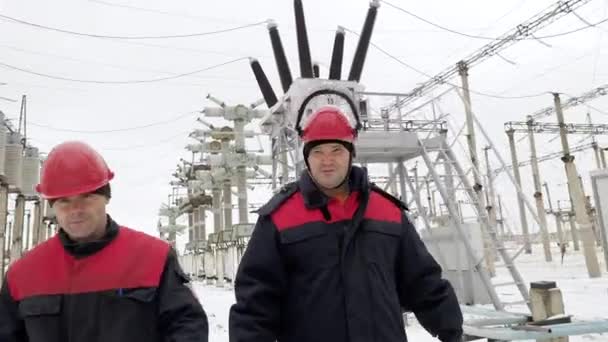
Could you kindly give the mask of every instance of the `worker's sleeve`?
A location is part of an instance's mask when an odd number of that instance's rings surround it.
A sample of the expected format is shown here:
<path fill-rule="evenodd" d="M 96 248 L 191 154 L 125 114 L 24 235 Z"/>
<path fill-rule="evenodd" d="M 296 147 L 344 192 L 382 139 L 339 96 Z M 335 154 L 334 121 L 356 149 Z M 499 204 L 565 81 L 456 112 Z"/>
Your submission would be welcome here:
<path fill-rule="evenodd" d="M 25 330 L 24 322 L 19 315 L 18 304 L 12 297 L 8 286 L 9 282 L 8 278 L 5 277 L 0 293 L 0 341 L 5 342 L 27 342 L 28 340 Z"/>
<path fill-rule="evenodd" d="M 272 342 L 277 341 L 280 323 L 280 303 L 286 284 L 286 273 L 280 252 L 278 232 L 270 217 L 264 216 L 259 218 L 238 269 L 235 281 L 236 304 L 232 306 L 229 319 L 229 333 L 231 342 Z"/>
<path fill-rule="evenodd" d="M 428 251 L 414 227 L 403 214 L 403 232 L 400 243 L 400 258 L 397 273 L 398 288 L 401 304 L 404 309 L 414 312 L 418 320 L 428 332 L 437 337 L 443 342 L 453 342 L 460 341 L 462 337 L 463 318 L 457 298 L 451 284 L 446 280 L 442 278 L 442 270 L 440 266 Z"/>
<path fill-rule="evenodd" d="M 201 304 L 191 289 L 188 285 L 189 280 L 188 276 L 184 273 L 178 262 L 175 251 L 172 248 L 167 258 L 159 289 L 159 328 L 164 341 L 169 342 L 208 342 L 208 323 L 206 314 Z"/>

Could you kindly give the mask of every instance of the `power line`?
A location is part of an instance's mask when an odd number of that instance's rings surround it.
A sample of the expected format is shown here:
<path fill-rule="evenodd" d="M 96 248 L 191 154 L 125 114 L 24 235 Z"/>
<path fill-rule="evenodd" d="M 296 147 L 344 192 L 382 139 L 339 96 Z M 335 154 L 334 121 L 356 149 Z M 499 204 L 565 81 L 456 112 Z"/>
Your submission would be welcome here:
<path fill-rule="evenodd" d="M 499 40 L 501 38 L 476 35 L 469 34 L 454 30 L 444 26 L 438 24 L 417 15 L 400 7 L 383 0 L 380 0 L 384 3 L 391 7 L 409 15 L 419 20 L 443 30 L 454 34 L 474 39 L 493 40 Z M 582 31 L 592 27 L 595 28 L 599 25 L 607 21 L 608 21 L 608 17 L 596 23 L 590 23 L 586 21 L 579 17 L 587 26 L 582 27 L 572 30 L 555 34 L 543 36 L 534 36 L 529 38 L 525 37 L 517 38 L 517 40 L 534 40 L 552 38 L 563 36 Z M 575 14 L 577 17 L 579 16 Z"/>
<path fill-rule="evenodd" d="M 205 20 L 206 21 L 210 20 L 219 21 L 227 21 L 224 19 L 209 17 L 196 16 L 192 15 L 183 13 L 177 13 L 148 8 L 134 6 L 98 0 L 88 0 L 89 2 L 96 3 L 108 6 L 127 9 L 132 10 L 145 12 L 159 14 L 169 16 L 185 18 L 197 21 Z"/>
<path fill-rule="evenodd" d="M 190 132 L 179 132 L 179 133 L 172 135 L 167 138 L 158 141 L 154 143 L 142 144 L 132 145 L 120 147 L 101 147 L 102 150 L 117 151 L 127 151 L 144 148 L 153 147 L 165 144 L 174 140 L 179 137 L 187 138 L 187 134 Z"/>
<path fill-rule="evenodd" d="M 551 92 L 544 92 L 533 94 L 522 95 L 514 96 L 506 96 L 495 94 L 491 94 L 474 90 L 469 88 L 469 92 L 477 95 L 494 98 L 501 99 L 521 99 L 538 97 L 546 95 Z M 414 71 L 419 74 L 432 79 L 433 76 L 403 61 L 397 57 L 391 54 L 376 44 L 372 42 L 369 44 L 385 55 L 390 58 L 409 69 Z M 463 89 L 462 86 L 443 80 L 442 83 L 456 88 Z M 358 36 L 360 35 L 356 32 L 347 28 L 345 30 Z"/>
<path fill-rule="evenodd" d="M 196 33 L 171 35 L 149 36 L 118 36 L 94 34 L 79 32 L 53 27 L 43 25 L 30 22 L 4 15 L 0 14 L 0 19 L 2 19 L 37 28 L 61 33 L 94 38 L 111 39 L 139 40 L 152 39 L 163 39 L 184 38 L 206 36 L 230 32 L 261 25 L 267 23 L 267 20 L 255 23 L 220 30 Z"/>
<path fill-rule="evenodd" d="M 493 56 L 510 46 L 520 41 L 524 38 L 531 36 L 537 31 L 567 15 L 574 9 L 584 5 L 592 0 L 567 0 L 565 1 L 559 1 L 555 6 L 551 6 L 546 12 L 542 12 L 535 15 L 531 18 L 513 28 L 499 38 L 488 43 L 478 50 L 463 59 L 456 64 L 449 67 L 444 70 L 437 75 L 420 84 L 406 95 L 394 103 L 384 108 L 388 110 L 402 107 L 414 100 L 427 93 L 435 87 L 446 84 L 449 79 L 456 75 L 461 74 L 472 67 Z M 497 98 L 506 98 L 498 96 L 489 96 Z M 527 97 L 535 97 L 533 96 L 524 96 Z"/>
<path fill-rule="evenodd" d="M 579 61 L 593 54 L 593 51 L 588 51 L 583 54 L 572 59 L 568 61 L 548 68 L 537 74 L 518 83 L 512 85 L 508 88 L 500 92 L 501 93 L 507 92 L 514 88 L 518 88 L 521 83 L 526 83 L 539 78 L 543 77 L 551 72 Z"/>
<path fill-rule="evenodd" d="M 4 100 L 10 102 L 17 102 L 17 100 L 1 96 L 0 95 L 0 100 Z"/>
<path fill-rule="evenodd" d="M 60 76 L 51 75 L 15 66 L 0 62 L 0 66 L 10 69 L 34 75 L 51 79 L 75 82 L 83 83 L 106 84 L 126 84 L 149 83 L 165 81 L 193 75 L 201 72 L 206 71 L 230 64 L 243 60 L 248 60 L 248 57 L 243 57 L 215 65 L 201 69 L 186 73 L 170 76 L 158 78 L 142 80 L 113 81 L 89 80 L 78 79 Z"/>
<path fill-rule="evenodd" d="M 79 130 L 67 128 L 61 128 L 43 124 L 28 121 L 28 125 L 47 129 L 55 131 L 89 134 L 101 134 L 121 132 L 131 131 L 143 129 L 168 124 L 191 116 L 194 114 L 199 114 L 201 111 L 191 111 L 166 120 L 155 122 L 147 124 L 136 126 L 115 129 L 107 130 Z"/>
<path fill-rule="evenodd" d="M 118 147 L 109 147 L 101 146 L 98 148 L 102 151 L 128 151 L 145 148 L 154 147 L 165 144 L 174 140 L 179 137 L 187 138 L 188 132 L 180 132 L 170 136 L 164 139 L 159 140 L 153 143 L 143 144 L 137 144 Z M 42 145 L 48 145 L 52 146 L 56 144 L 48 141 L 37 138 L 30 138 L 28 139 Z"/>
<path fill-rule="evenodd" d="M 121 65 L 77 58 L 71 56 L 59 55 L 53 53 L 29 50 L 8 45 L 0 44 L 0 48 L 5 48 L 23 53 L 42 56 L 47 56 L 59 59 L 82 63 L 99 65 L 122 70 L 142 72 L 154 72 L 174 75 L 174 73 L 169 71 L 154 69 L 131 66 Z M 249 80 L 239 79 L 222 78 L 212 77 L 208 77 L 193 75 L 193 77 L 206 80 L 223 81 L 245 82 Z"/>

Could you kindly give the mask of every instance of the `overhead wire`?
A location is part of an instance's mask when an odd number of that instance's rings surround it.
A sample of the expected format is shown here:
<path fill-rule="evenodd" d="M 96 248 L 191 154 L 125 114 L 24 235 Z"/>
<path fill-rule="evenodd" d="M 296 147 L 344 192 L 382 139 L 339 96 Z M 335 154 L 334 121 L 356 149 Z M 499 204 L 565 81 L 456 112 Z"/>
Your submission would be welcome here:
<path fill-rule="evenodd" d="M 518 3 L 508 11 L 504 14 L 499 17 L 499 18 L 492 20 L 491 24 L 485 27 L 480 29 L 481 30 L 480 35 L 485 33 L 485 32 L 493 27 L 499 22 L 521 7 L 526 1 L 527 0 L 523 0 Z M 472 44 L 467 44 L 465 48 L 463 49 L 456 49 L 449 53 L 445 59 L 446 60 L 451 61 L 452 57 L 453 56 L 457 53 L 464 50 L 469 50 Z"/>
<path fill-rule="evenodd" d="M 203 32 L 182 34 L 149 36 L 133 36 L 111 35 L 94 34 L 74 31 L 60 28 L 43 25 L 31 22 L 5 15 L 0 14 L 0 20 L 10 21 L 29 26 L 50 31 L 79 36 L 104 39 L 143 40 L 160 39 L 188 38 L 206 36 L 235 31 L 262 25 L 268 23 L 268 20 L 258 22 L 225 29 Z"/>
<path fill-rule="evenodd" d="M 608 112 L 591 105 L 586 102 L 583 102 L 579 104 L 581 104 L 590 109 L 600 114 L 608 116 Z M 571 98 L 575 98 L 576 97 L 566 93 L 561 93 Z"/>
<path fill-rule="evenodd" d="M 170 136 L 164 139 L 159 140 L 154 143 L 140 144 L 124 146 L 120 147 L 103 147 L 100 149 L 111 151 L 129 151 L 137 149 L 147 148 L 150 147 L 154 147 L 168 143 L 180 137 L 187 138 L 187 134 L 190 132 L 180 132 Z"/>
<path fill-rule="evenodd" d="M 475 90 L 469 88 L 470 93 L 486 97 L 501 99 L 518 99 L 533 98 L 537 97 L 544 96 L 552 92 L 548 91 L 524 95 L 508 96 L 487 93 Z M 411 70 L 419 74 L 431 79 L 435 77 L 403 61 L 385 50 L 376 44 L 370 41 L 370 45 L 388 57 Z M 444 82 L 445 84 L 456 88 L 463 89 L 463 87 L 459 85 L 445 81 Z M 359 33 L 347 28 L 344 28 L 346 31 L 359 36 Z"/>
<path fill-rule="evenodd" d="M 595 84 L 597 73 L 601 52 L 601 44 L 603 36 L 603 32 L 604 33 L 608 31 L 602 29 L 602 31 L 598 32 L 597 47 L 594 61 L 593 65 L 592 84 Z M 604 3 L 603 14 L 606 15 L 608 8 L 608 4 Z"/>
<path fill-rule="evenodd" d="M 220 18 L 197 16 L 184 13 L 177 13 L 166 11 L 154 9 L 135 6 L 117 3 L 104 1 L 100 0 L 88 0 L 89 2 L 101 4 L 107 6 L 120 8 L 138 11 L 159 14 L 169 16 L 185 18 L 197 21 L 205 20 L 206 21 L 212 20 L 217 21 L 228 21 L 225 19 L 220 19 Z"/>
<path fill-rule="evenodd" d="M 139 144 L 129 145 L 117 147 L 111 146 L 100 146 L 99 149 L 101 151 L 130 151 L 132 150 L 159 146 L 170 142 L 181 136 L 182 137 L 187 138 L 188 132 L 180 132 L 170 136 L 164 139 L 158 140 L 153 143 Z M 29 138 L 29 140 L 33 141 L 40 144 L 52 146 L 56 144 L 51 142 L 37 138 Z"/>
<path fill-rule="evenodd" d="M 496 37 L 491 37 L 476 35 L 469 34 L 454 30 L 431 21 L 415 14 L 400 7 L 383 0 L 380 1 L 395 9 L 411 16 L 430 25 L 451 33 L 469 38 L 475 39 L 492 40 L 500 40 Z M 516 40 L 534 40 L 552 38 L 559 37 L 582 31 L 591 28 L 595 28 L 599 25 L 603 23 L 608 21 L 608 18 L 607 18 L 595 23 L 587 23 L 586 26 L 560 33 L 542 36 L 538 36 L 517 38 Z"/>
<path fill-rule="evenodd" d="M 62 55 L 58 55 L 53 53 L 30 50 L 3 44 L 0 44 L 0 48 L 4 48 L 28 54 L 52 57 L 58 59 L 82 63 L 98 65 L 117 69 L 121 70 L 143 72 L 153 72 L 169 74 L 173 75 L 175 73 L 164 70 L 137 67 L 133 66 L 128 66 L 104 62 L 89 60 Z M 222 78 L 212 77 L 207 77 L 196 75 L 190 75 L 193 77 L 200 79 L 218 81 L 225 81 L 244 82 L 249 80 L 239 79 Z"/>
<path fill-rule="evenodd" d="M 200 111 L 190 111 L 171 118 L 166 120 L 154 122 L 146 124 L 135 126 L 114 129 L 104 130 L 85 130 L 66 128 L 55 127 L 51 125 L 42 124 L 34 122 L 28 121 L 28 125 L 47 129 L 55 131 L 76 133 L 89 134 L 104 134 L 111 133 L 132 131 L 144 129 L 148 128 L 172 123 L 179 120 L 193 116 L 195 114 L 200 114 Z"/>
<path fill-rule="evenodd" d="M 244 60 L 248 60 L 248 57 L 243 57 L 225 62 L 190 72 L 164 77 L 155 78 L 151 79 L 137 80 L 113 81 L 97 80 L 91 80 L 79 79 L 61 76 L 52 75 L 27 69 L 19 67 L 2 62 L 0 62 L 0 66 L 13 70 L 46 78 L 58 80 L 82 83 L 105 84 L 128 84 L 149 83 L 165 81 L 194 75 L 198 73 L 210 70 Z"/>
<path fill-rule="evenodd" d="M 593 51 L 587 51 L 587 52 L 568 61 L 548 68 L 535 75 L 520 82 L 512 85 L 508 88 L 498 93 L 498 94 L 502 94 L 511 90 L 519 86 L 519 84 L 543 77 L 551 72 L 572 64 L 590 56 L 593 54 Z"/>
<path fill-rule="evenodd" d="M 578 14 L 573 10 L 570 12 L 582 22 L 589 26 L 593 27 L 601 31 L 607 32 L 608 31 L 601 27 L 599 27 L 597 23 L 595 24 L 591 23 L 587 20 Z"/>

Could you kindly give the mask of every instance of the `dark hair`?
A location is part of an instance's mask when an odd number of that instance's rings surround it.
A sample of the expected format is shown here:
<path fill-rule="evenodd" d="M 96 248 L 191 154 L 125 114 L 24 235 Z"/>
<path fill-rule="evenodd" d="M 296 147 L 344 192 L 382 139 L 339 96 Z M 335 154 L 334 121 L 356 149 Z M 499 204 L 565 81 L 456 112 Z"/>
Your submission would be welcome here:
<path fill-rule="evenodd" d="M 109 183 L 91 192 L 88 193 L 92 194 L 96 194 L 104 196 L 109 199 L 111 198 L 111 188 Z M 54 203 L 57 199 L 52 199 L 48 200 L 50 206 L 52 207 Z"/>

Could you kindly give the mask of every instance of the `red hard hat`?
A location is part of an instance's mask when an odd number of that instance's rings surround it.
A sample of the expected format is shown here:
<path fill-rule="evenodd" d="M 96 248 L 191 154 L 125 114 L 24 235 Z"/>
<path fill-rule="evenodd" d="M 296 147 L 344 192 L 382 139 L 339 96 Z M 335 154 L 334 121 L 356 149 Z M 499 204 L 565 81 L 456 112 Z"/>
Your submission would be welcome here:
<path fill-rule="evenodd" d="M 355 139 L 355 131 L 342 111 L 337 107 L 329 106 L 322 107 L 312 114 L 307 124 L 303 130 L 302 137 L 302 142 L 307 143 L 312 141 L 325 140 L 339 140 L 352 143 Z"/>
<path fill-rule="evenodd" d="M 36 187 L 36 191 L 40 193 L 45 199 L 53 199 L 78 195 L 92 192 L 108 184 L 115 175 L 108 167 L 102 156 L 91 147 L 84 143 L 76 141 L 69 141 L 58 145 L 51 151 L 42 166 L 40 183 Z"/>

